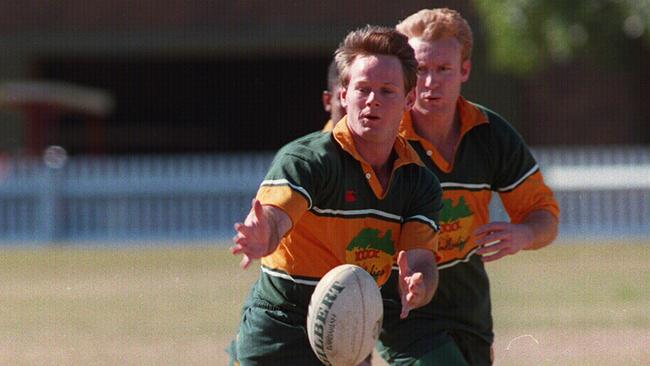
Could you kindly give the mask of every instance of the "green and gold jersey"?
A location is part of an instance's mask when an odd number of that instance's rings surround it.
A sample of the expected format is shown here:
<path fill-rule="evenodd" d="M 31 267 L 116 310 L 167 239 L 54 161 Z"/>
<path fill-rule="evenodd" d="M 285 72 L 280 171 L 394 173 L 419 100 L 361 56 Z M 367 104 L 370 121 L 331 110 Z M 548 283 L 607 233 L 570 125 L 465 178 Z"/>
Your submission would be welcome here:
<path fill-rule="evenodd" d="M 329 119 L 323 127 L 321 131 L 324 132 L 328 132 L 332 131 L 336 123 L 333 120 Z"/>
<path fill-rule="evenodd" d="M 546 210 L 558 218 L 559 207 L 550 189 L 545 183 L 534 158 L 522 138 L 508 123 L 495 113 L 481 106 L 471 103 L 460 97 L 457 106 L 461 124 L 461 136 L 453 161 L 446 161 L 435 147 L 415 132 L 410 113 L 405 114 L 399 133 L 408 140 L 429 169 L 437 176 L 443 189 L 443 208 L 440 214 L 440 235 L 437 258 L 440 273 L 439 286 L 432 302 L 419 311 L 421 316 L 431 317 L 441 329 L 457 329 L 474 333 L 491 342 L 493 338 L 489 284 L 484 265 L 479 255 L 475 254 L 478 248 L 472 233 L 476 228 L 489 222 L 489 205 L 493 191 L 498 193 L 513 223 L 521 223 L 531 211 Z"/>
<path fill-rule="evenodd" d="M 293 226 L 274 252 L 262 259 L 262 273 L 258 287 L 258 296 L 277 306 L 306 307 L 313 288 L 324 274 L 337 265 L 349 263 L 361 266 L 373 276 L 379 285 L 384 284 L 390 275 L 394 257 L 399 250 L 422 248 L 434 251 L 437 246 L 438 214 L 441 207 L 441 190 L 438 180 L 423 164 L 417 154 L 405 139 L 398 136 L 394 146 L 395 159 L 388 187 L 384 191 L 371 166 L 358 154 L 344 118 L 331 133 L 316 132 L 289 143 L 278 152 L 265 179 L 258 190 L 257 197 L 262 203 L 280 208 L 291 218 Z"/>

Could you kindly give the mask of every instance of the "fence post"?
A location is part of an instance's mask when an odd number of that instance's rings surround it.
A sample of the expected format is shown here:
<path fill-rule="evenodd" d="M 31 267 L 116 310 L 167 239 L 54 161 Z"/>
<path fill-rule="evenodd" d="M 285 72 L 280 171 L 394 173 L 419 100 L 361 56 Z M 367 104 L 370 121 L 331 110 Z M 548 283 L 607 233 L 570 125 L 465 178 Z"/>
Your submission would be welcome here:
<path fill-rule="evenodd" d="M 41 170 L 41 174 L 38 175 L 40 181 L 39 184 L 40 188 L 38 198 L 39 205 L 38 206 L 38 225 L 36 225 L 37 232 L 36 235 L 37 239 L 43 241 L 54 241 L 55 237 L 56 222 L 55 221 L 56 202 L 54 182 L 55 171 L 47 166 L 43 165 Z"/>
<path fill-rule="evenodd" d="M 67 160 L 67 152 L 62 148 L 58 146 L 51 146 L 44 150 L 43 159 L 42 172 L 39 176 L 41 177 L 39 197 L 39 225 L 37 225 L 37 233 L 36 237 L 42 241 L 54 242 L 58 238 L 57 231 L 61 228 L 65 221 L 64 214 L 60 214 L 58 205 L 60 188 L 60 183 L 62 170 Z"/>

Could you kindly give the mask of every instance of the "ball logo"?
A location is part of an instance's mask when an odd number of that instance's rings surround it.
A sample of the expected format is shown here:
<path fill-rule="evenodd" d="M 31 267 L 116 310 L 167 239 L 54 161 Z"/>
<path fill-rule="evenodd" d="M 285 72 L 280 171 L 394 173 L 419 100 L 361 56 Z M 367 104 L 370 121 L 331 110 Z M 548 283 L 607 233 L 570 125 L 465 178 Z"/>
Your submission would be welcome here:
<path fill-rule="evenodd" d="M 337 281 L 335 281 L 324 297 L 317 310 L 315 319 L 313 332 L 314 336 L 314 349 L 320 360 L 327 360 L 326 350 L 332 350 L 333 339 L 333 335 L 336 323 L 336 319 L 335 315 L 328 318 L 329 313 L 333 303 L 337 297 L 345 288 Z M 329 329 L 326 335 L 325 333 L 325 329 Z M 328 324 L 331 326 L 326 326 Z"/>
<path fill-rule="evenodd" d="M 380 286 L 385 283 L 390 275 L 393 259 L 395 252 L 394 242 L 392 239 L 392 230 L 388 229 L 382 236 L 380 230 L 371 228 L 363 228 L 352 240 L 346 249 L 346 262 L 360 266 L 370 274 Z"/>
<path fill-rule="evenodd" d="M 376 343 L 383 316 L 383 305 L 380 291 L 373 277 L 361 267 L 353 264 L 343 264 L 333 268 L 320 279 L 311 296 L 306 321 L 306 328 L 310 346 L 316 356 L 323 364 L 331 366 L 355 366 L 362 362 L 372 350 Z"/>

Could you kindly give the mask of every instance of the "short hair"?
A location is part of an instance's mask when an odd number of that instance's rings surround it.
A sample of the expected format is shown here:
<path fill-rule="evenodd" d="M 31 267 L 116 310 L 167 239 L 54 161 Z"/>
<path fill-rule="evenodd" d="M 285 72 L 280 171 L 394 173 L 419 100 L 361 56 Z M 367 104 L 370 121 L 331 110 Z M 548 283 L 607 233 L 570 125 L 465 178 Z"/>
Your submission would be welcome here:
<path fill-rule="evenodd" d="M 350 67 L 357 58 L 361 56 L 378 55 L 376 54 L 393 56 L 397 57 L 401 63 L 404 82 L 405 93 L 410 92 L 414 88 L 417 78 L 417 64 L 412 47 L 408 43 L 408 38 L 394 29 L 385 27 L 367 25 L 348 34 L 335 52 L 335 59 L 339 75 L 340 85 L 346 87 L 348 86 L 350 79 Z"/>
<path fill-rule="evenodd" d="M 338 68 L 334 59 L 330 63 L 327 70 L 327 90 L 332 93 L 336 93 L 339 85 L 340 85 Z"/>
<path fill-rule="evenodd" d="M 446 37 L 455 37 L 462 47 L 461 52 L 461 61 L 470 60 L 473 46 L 473 36 L 472 31 L 467 21 L 462 17 L 460 13 L 454 10 L 446 8 L 436 8 L 434 9 L 423 9 L 411 15 L 397 24 L 396 29 L 409 38 L 419 38 L 426 42 L 431 42 Z"/>

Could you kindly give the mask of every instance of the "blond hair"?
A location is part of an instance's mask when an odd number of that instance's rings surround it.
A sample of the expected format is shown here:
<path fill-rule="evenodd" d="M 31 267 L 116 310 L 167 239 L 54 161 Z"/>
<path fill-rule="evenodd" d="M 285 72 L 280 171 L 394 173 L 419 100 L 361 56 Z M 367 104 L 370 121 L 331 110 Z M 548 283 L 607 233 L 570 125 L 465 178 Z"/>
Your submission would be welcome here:
<path fill-rule="evenodd" d="M 376 54 L 393 56 L 397 57 L 401 64 L 404 82 L 405 94 L 411 91 L 415 86 L 417 78 L 417 64 L 412 47 L 408 43 L 408 38 L 394 29 L 385 27 L 373 26 L 368 26 L 353 31 L 348 34 L 335 52 L 335 60 L 339 74 L 340 82 L 343 87 L 347 87 L 350 80 L 350 67 L 355 60 L 361 56 L 378 55 Z"/>
<path fill-rule="evenodd" d="M 435 9 L 423 9 L 411 15 L 397 24 L 396 29 L 409 38 L 419 38 L 426 42 L 432 42 L 447 37 L 453 37 L 462 45 L 461 56 L 461 61 L 470 60 L 473 46 L 473 35 L 470 27 L 466 20 L 457 11 L 446 8 L 437 8 Z"/>

